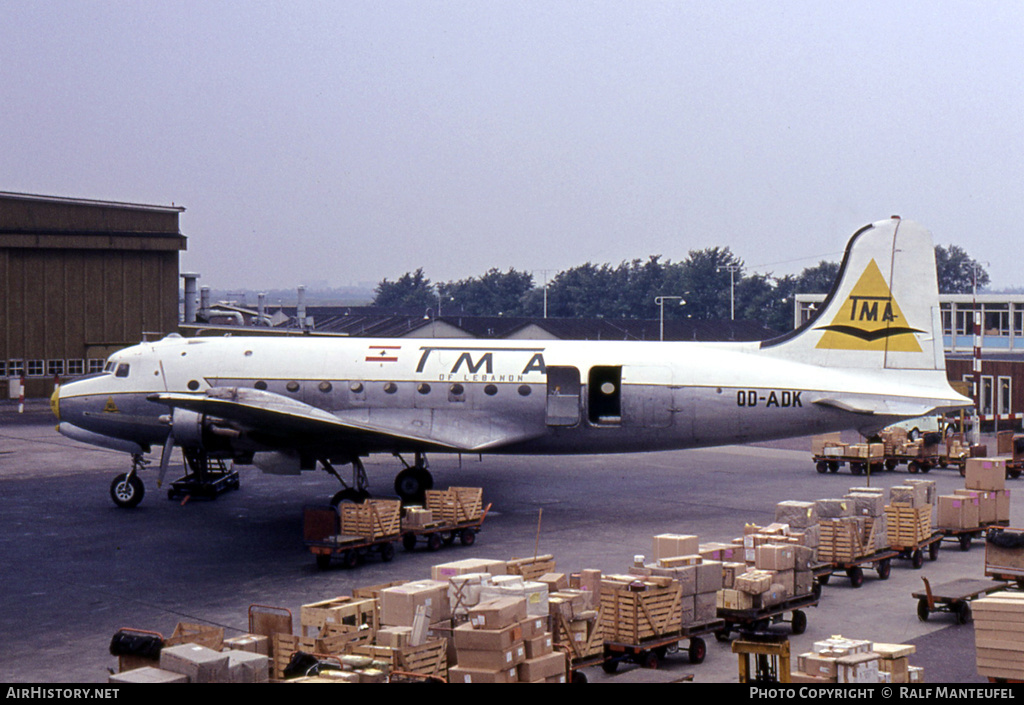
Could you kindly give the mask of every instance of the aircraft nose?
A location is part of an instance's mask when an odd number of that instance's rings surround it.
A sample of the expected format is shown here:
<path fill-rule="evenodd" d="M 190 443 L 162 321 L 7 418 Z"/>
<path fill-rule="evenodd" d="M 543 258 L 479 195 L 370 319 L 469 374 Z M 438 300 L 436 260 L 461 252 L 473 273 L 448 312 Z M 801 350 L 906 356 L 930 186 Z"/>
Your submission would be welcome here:
<path fill-rule="evenodd" d="M 59 422 L 60 420 L 60 386 L 57 386 L 51 396 L 50 401 L 50 406 L 53 413 Z"/>

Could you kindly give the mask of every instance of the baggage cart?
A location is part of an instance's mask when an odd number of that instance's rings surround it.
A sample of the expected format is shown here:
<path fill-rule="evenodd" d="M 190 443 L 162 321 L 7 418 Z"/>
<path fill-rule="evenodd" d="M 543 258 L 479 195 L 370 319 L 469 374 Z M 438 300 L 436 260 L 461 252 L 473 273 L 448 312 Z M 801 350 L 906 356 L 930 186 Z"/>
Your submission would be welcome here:
<path fill-rule="evenodd" d="M 394 558 L 395 552 L 394 542 L 400 538 L 400 502 L 396 500 L 367 500 L 364 504 L 344 503 L 338 507 L 326 506 L 305 507 L 304 512 L 304 543 L 314 555 L 318 568 L 327 569 L 333 558 L 338 557 L 345 568 L 355 568 L 370 555 L 376 553 L 382 561 L 389 562 Z"/>
<path fill-rule="evenodd" d="M 605 640 L 603 654 L 600 664 L 605 673 L 614 674 L 622 662 L 632 662 L 649 669 L 657 669 L 666 657 L 679 652 L 682 639 L 689 641 L 686 651 L 691 664 L 703 663 L 707 653 L 707 646 L 702 636 L 716 632 L 724 628 L 725 620 L 718 619 L 708 622 L 684 625 L 680 630 L 641 640 L 637 643 Z"/>
<path fill-rule="evenodd" d="M 463 546 L 472 546 L 492 505 L 488 504 L 476 518 L 465 521 L 460 521 L 451 523 L 443 521 L 433 522 L 423 526 L 402 527 L 402 543 L 405 550 L 412 551 L 421 543 L 425 544 L 428 549 L 432 551 L 438 550 L 444 545 L 451 545 L 458 539 Z"/>
<path fill-rule="evenodd" d="M 1014 529 L 1002 527 L 996 527 L 988 530 L 985 535 L 986 543 L 984 576 L 1003 581 L 1013 581 L 1019 588 L 1024 588 L 1024 529 Z"/>
<path fill-rule="evenodd" d="M 865 575 L 864 570 L 868 568 L 875 570 L 879 580 L 887 580 L 890 576 L 892 559 L 899 557 L 899 552 L 891 548 L 887 548 L 855 559 L 836 561 L 819 565 L 812 569 L 818 584 L 823 585 L 829 584 L 831 576 L 842 571 L 850 581 L 851 587 L 860 588 L 863 584 Z"/>
<path fill-rule="evenodd" d="M 971 620 L 971 612 L 969 603 L 973 600 L 1007 588 L 1007 583 L 976 579 L 961 579 L 938 585 L 932 588 L 927 578 L 921 577 L 925 587 L 925 591 L 912 593 L 912 597 L 918 600 L 917 609 L 918 618 L 922 621 L 927 621 L 932 612 L 947 612 L 955 615 L 958 624 L 965 624 Z"/>
<path fill-rule="evenodd" d="M 773 624 L 789 621 L 793 634 L 803 634 L 807 626 L 807 618 L 804 608 L 818 605 L 821 593 L 815 592 L 786 599 L 770 607 L 737 610 L 718 608 L 718 617 L 724 623 L 713 632 L 719 641 L 727 641 L 733 631 L 742 632 L 765 633 Z M 791 613 L 790 620 L 785 619 L 785 613 Z"/>
<path fill-rule="evenodd" d="M 899 559 L 910 560 L 913 567 L 919 570 L 923 565 L 926 556 L 929 561 L 938 560 L 940 544 L 944 537 L 944 532 L 937 531 L 921 541 L 911 542 L 907 545 L 895 545 L 890 548 L 897 552 Z"/>

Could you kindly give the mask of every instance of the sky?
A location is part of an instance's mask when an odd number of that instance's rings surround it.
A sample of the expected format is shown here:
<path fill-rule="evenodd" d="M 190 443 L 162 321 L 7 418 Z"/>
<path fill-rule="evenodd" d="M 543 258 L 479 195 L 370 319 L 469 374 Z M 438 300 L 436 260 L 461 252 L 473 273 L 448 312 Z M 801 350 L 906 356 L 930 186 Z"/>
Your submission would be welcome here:
<path fill-rule="evenodd" d="M 333 287 L 379 282 L 421 268 L 435 283 L 478 276 L 490 269 L 531 271 L 537 283 L 584 262 L 613 264 L 656 255 L 679 262 L 692 250 L 727 246 L 751 272 L 791 275 L 824 259 L 837 261 L 856 228 L 897 214 L 925 225 L 941 245 L 958 245 L 987 268 L 994 289 L 1023 286 L 1024 222 L 1024 3 L 1013 1 L 709 1 L 351 0 L 266 2 L 257 0 L 3 0 L 0 7 L 0 191 L 185 207 L 179 224 L 189 243 L 180 265 L 212 288 L 290 288 L 317 282 Z"/>

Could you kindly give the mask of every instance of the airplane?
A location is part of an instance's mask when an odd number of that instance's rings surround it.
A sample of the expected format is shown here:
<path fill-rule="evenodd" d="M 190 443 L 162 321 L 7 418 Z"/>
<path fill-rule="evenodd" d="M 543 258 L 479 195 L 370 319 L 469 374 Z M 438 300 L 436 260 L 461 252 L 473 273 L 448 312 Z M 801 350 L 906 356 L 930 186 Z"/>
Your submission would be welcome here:
<path fill-rule="evenodd" d="M 894 217 L 861 227 L 849 240 L 833 290 L 808 323 L 776 339 L 748 342 L 378 339 L 319 336 L 237 336 L 184 338 L 176 333 L 111 354 L 102 373 L 63 383 L 50 399 L 62 435 L 131 454 L 134 465 L 111 484 L 111 496 L 119 506 L 136 506 L 145 490 L 138 474 L 145 454 L 161 446 L 160 483 L 176 445 L 195 470 L 218 458 L 256 466 L 265 472 L 290 475 L 321 467 L 342 482 L 331 502 L 361 501 L 370 495 L 363 459 L 374 453 L 392 453 L 406 466 L 394 480 L 394 491 L 405 501 L 417 501 L 432 484 L 426 453 L 543 455 L 625 453 L 726 445 L 852 429 L 867 436 L 896 421 L 971 406 L 971 400 L 953 390 L 946 377 L 932 235 L 919 224 Z M 351 485 L 341 478 L 334 466 L 352 465 Z M 411 466 L 401 456 L 415 457 Z"/>

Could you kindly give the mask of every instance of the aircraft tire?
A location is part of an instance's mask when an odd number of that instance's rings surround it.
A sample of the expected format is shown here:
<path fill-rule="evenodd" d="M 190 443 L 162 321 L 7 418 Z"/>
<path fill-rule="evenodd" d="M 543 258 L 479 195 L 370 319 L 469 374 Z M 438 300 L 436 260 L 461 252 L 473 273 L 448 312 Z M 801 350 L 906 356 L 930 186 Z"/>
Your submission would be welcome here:
<path fill-rule="evenodd" d="M 361 504 L 368 498 L 368 493 L 351 488 L 338 491 L 331 499 L 330 504 L 337 508 L 343 502 L 349 502 Z"/>
<path fill-rule="evenodd" d="M 110 489 L 110 494 L 112 499 L 117 506 L 124 508 L 132 508 L 137 506 L 143 499 L 145 492 L 144 483 L 134 474 L 123 473 L 115 478 L 111 484 Z"/>
<path fill-rule="evenodd" d="M 425 492 L 433 487 L 433 480 L 429 471 L 423 468 L 411 467 L 400 472 L 395 478 L 394 487 L 396 494 L 406 503 L 422 503 L 425 496 Z"/>

